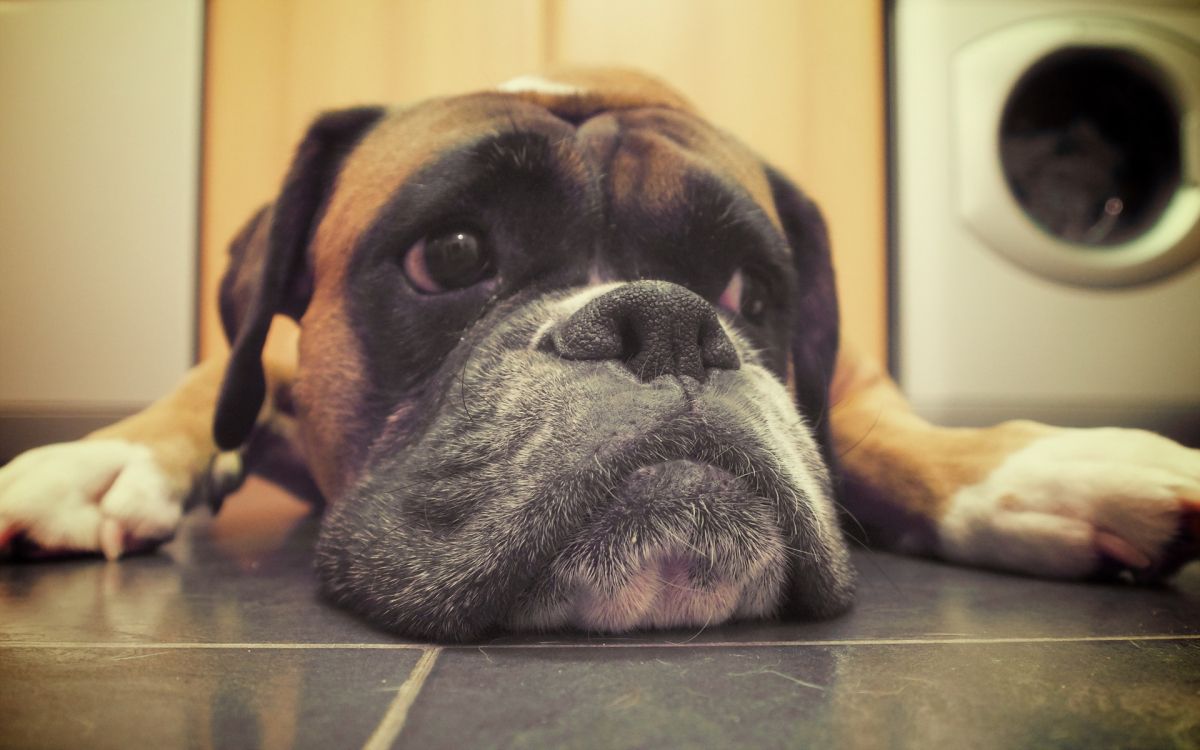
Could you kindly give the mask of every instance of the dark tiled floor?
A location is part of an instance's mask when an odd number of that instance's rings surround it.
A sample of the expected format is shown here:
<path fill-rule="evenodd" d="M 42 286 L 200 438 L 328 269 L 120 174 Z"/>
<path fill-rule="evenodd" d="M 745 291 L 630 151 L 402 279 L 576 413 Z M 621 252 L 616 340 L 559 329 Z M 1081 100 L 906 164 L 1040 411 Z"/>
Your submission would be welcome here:
<path fill-rule="evenodd" d="M 625 637 L 505 637 L 481 646 L 442 649 L 396 641 L 317 601 L 308 562 L 316 525 L 302 507 L 257 483 L 232 500 L 217 520 L 194 514 L 179 538 L 160 553 L 111 564 L 90 560 L 0 566 L 0 747 L 445 747 L 913 747 L 1200 747 L 1200 564 L 1189 567 L 1169 589 L 1064 584 L 999 575 L 877 553 L 855 554 L 861 576 L 859 602 L 853 614 L 830 623 L 746 625 Z"/>

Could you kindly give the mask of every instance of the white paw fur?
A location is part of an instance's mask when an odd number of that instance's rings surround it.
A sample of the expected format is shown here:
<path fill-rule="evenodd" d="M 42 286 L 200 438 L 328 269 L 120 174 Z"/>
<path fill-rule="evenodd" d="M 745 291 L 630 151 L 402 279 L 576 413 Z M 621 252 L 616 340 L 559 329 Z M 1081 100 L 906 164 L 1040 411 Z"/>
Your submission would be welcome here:
<path fill-rule="evenodd" d="M 1165 438 L 1141 430 L 1107 429 L 1065 430 L 1037 440 L 1007 458 L 984 481 L 956 492 L 939 524 L 941 552 L 947 559 L 1052 577 L 1075 578 L 1095 573 L 1106 557 L 1132 569 L 1150 569 L 1162 562 L 1164 549 L 1180 534 L 1185 514 L 1200 511 L 1200 451 L 1185 448 Z"/>
<path fill-rule="evenodd" d="M 126 551 L 144 547 L 171 537 L 179 524 L 186 484 L 172 481 L 147 446 L 116 440 L 93 439 L 45 446 L 22 454 L 0 470 L 0 547 L 19 533 L 49 553 L 60 552 L 98 551 L 113 560 Z"/>

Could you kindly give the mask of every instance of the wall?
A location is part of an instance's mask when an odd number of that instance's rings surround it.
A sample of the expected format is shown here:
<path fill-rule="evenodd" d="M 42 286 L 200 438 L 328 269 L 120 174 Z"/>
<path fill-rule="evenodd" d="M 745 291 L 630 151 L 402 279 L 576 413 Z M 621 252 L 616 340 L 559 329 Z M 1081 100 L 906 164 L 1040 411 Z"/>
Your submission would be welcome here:
<path fill-rule="evenodd" d="M 207 60 L 204 180 L 202 353 L 216 353 L 225 347 L 214 304 L 226 243 L 256 208 L 274 195 L 293 147 L 311 116 L 329 107 L 381 101 L 398 102 L 491 86 L 513 76 L 561 63 L 614 64 L 641 67 L 675 84 L 717 123 L 729 129 L 802 184 L 825 209 L 833 237 L 846 336 L 882 359 L 886 348 L 882 14 L 879 0 L 488 0 L 364 0 L 337 4 L 313 0 L 210 0 Z"/>
<path fill-rule="evenodd" d="M 0 459 L 35 442 L 68 437 L 145 405 L 171 388 L 194 360 L 201 67 L 203 10 L 200 0 L 95 0 L 76 2 L 0 2 L 0 314 Z"/>

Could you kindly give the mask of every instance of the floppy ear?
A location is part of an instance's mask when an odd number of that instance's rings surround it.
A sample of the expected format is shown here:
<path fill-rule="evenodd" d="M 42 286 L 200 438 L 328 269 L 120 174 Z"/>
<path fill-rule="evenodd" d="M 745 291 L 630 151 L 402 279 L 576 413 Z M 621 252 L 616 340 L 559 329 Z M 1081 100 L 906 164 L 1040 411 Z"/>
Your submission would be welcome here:
<path fill-rule="evenodd" d="M 816 204 L 789 180 L 769 165 L 766 170 L 776 208 L 792 251 L 800 292 L 793 304 L 792 337 L 790 343 L 797 406 L 810 422 L 829 462 L 833 459 L 828 426 L 828 393 L 835 367 L 839 341 L 839 313 L 829 240 L 824 220 Z"/>
<path fill-rule="evenodd" d="M 230 247 L 230 265 L 221 284 L 220 309 L 224 330 L 233 343 L 214 417 L 214 438 L 220 450 L 230 450 L 242 444 L 251 433 L 265 396 L 266 385 L 262 362 L 262 351 L 274 314 L 281 313 L 298 320 L 304 314 L 311 292 L 311 273 L 307 261 L 307 248 L 344 158 L 385 111 L 378 107 L 362 107 L 325 113 L 312 124 L 297 150 L 276 202 L 261 209 L 240 232 Z"/>

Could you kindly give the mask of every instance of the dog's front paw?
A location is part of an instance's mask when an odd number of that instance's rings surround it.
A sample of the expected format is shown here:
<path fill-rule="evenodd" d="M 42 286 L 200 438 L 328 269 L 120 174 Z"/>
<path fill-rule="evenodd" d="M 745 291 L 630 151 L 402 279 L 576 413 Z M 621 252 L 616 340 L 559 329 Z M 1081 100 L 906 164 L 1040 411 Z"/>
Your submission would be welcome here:
<path fill-rule="evenodd" d="M 111 560 L 127 552 L 150 548 L 173 536 L 180 520 L 186 484 L 175 481 L 158 465 L 149 447 L 120 440 L 93 439 L 45 446 L 22 454 L 0 470 L 0 550 L 10 549 L 18 538 L 31 544 L 36 555 L 101 552 Z"/>
<path fill-rule="evenodd" d="M 1007 458 L 981 482 L 956 492 L 938 526 L 941 551 L 947 559 L 1053 577 L 1078 578 L 1107 573 L 1115 569 L 1132 569 L 1137 580 L 1151 581 L 1163 578 L 1200 553 L 1200 453 L 1157 435 L 1133 429 L 1062 430 L 1036 440 Z"/>

